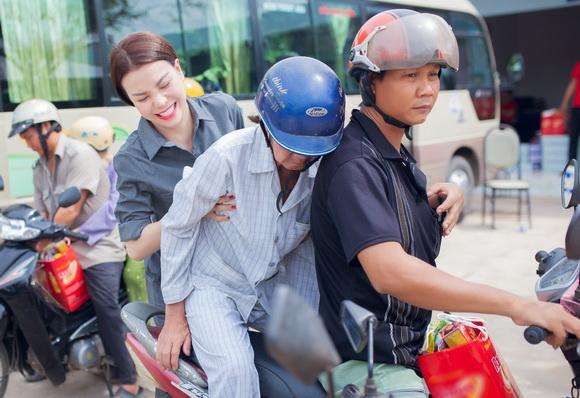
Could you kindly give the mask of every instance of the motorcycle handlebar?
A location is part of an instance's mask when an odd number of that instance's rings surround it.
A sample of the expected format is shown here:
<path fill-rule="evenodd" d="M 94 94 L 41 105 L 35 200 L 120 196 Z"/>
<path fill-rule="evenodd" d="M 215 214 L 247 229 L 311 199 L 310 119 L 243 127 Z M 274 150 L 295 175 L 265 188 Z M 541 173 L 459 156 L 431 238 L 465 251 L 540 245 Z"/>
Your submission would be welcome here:
<path fill-rule="evenodd" d="M 65 236 L 78 240 L 85 241 L 87 241 L 89 237 L 85 234 L 73 231 L 69 229 L 65 229 L 64 232 Z"/>
<path fill-rule="evenodd" d="M 531 344 L 538 344 L 546 339 L 551 333 L 551 332 L 539 326 L 532 325 L 526 328 L 524 332 L 524 336 L 527 342 Z"/>

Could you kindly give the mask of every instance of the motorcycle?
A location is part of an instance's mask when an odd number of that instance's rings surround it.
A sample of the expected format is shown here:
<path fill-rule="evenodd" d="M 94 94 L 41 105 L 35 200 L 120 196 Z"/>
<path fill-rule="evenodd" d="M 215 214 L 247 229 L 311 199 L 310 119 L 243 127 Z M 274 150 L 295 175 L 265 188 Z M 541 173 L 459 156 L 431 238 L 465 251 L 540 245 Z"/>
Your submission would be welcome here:
<path fill-rule="evenodd" d="M 272 357 L 304 383 L 310 383 L 317 379 L 319 374 L 324 372 L 329 383 L 328 396 L 333 398 L 332 368 L 340 363 L 340 358 L 319 316 L 286 286 L 279 286 L 275 292 L 273 303 L 273 314 L 266 329 L 266 346 Z M 538 280 L 535 287 L 538 300 L 559 303 L 578 318 L 580 314 L 580 244 L 580 209 L 576 206 L 580 205 L 580 168 L 576 160 L 571 160 L 562 172 L 562 204 L 564 208 L 574 207 L 574 214 L 568 228 L 565 241 L 565 249 L 557 248 L 549 252 L 539 251 L 535 257 L 538 264 Z M 378 392 L 373 379 L 373 333 L 377 320 L 373 313 L 347 300 L 342 302 L 340 315 L 342 323 L 352 347 L 358 353 L 367 346 L 368 373 L 363 392 L 353 386 L 347 386 L 342 393 L 342 398 L 393 398 L 400 394 L 404 397 L 405 391 Z M 561 349 L 574 374 L 572 381 L 571 396 L 575 398 L 580 397 L 580 344 L 576 336 L 569 334 Z M 524 332 L 524 337 L 530 344 L 538 344 L 548 337 L 550 332 L 538 326 L 528 326 Z"/>
<path fill-rule="evenodd" d="M 51 302 L 49 295 L 42 288 L 35 277 L 40 256 L 33 246 L 40 240 L 58 241 L 67 238 L 87 241 L 87 236 L 73 231 L 63 226 L 42 218 L 38 211 L 25 204 L 15 204 L 3 210 L 0 215 L 0 398 L 4 397 L 11 371 L 18 371 L 29 381 L 41 380 L 46 376 L 55 386 L 65 382 L 67 370 L 99 371 L 104 373 L 110 397 L 113 395 L 109 369 L 112 362 L 105 354 L 101 339 L 98 333 L 97 320 L 93 307 L 89 301 L 73 312 L 68 312 Z M 80 200 L 80 191 L 75 187 L 70 187 L 59 196 L 59 207 L 68 207 Z M 126 293 L 122 290 L 120 297 L 121 302 L 126 302 Z M 0 189 L 4 187 L 0 176 Z"/>
<path fill-rule="evenodd" d="M 127 338 L 127 343 L 137 359 L 147 371 L 156 384 L 155 398 L 184 398 L 188 397 L 207 398 L 208 394 L 207 377 L 194 354 L 188 357 L 181 355 L 178 362 L 178 370 L 172 371 L 163 369 L 155 360 L 156 344 L 162 325 L 163 310 L 149 304 L 141 302 L 132 302 L 123 307 L 121 313 L 122 318 L 129 331 Z M 322 387 L 317 383 L 302 384 L 293 376 L 277 364 L 266 351 L 262 333 L 250 330 L 250 338 L 254 353 L 254 362 L 259 375 L 261 398 L 289 398 L 298 397 L 321 398 L 325 397 L 325 393 Z"/>
<path fill-rule="evenodd" d="M 273 358 L 303 383 L 315 383 L 320 374 L 324 373 L 328 384 L 327 398 L 335 397 L 332 368 L 340 364 L 341 359 L 319 315 L 287 286 L 281 285 L 275 289 L 272 315 L 267 325 L 265 333 L 266 348 Z M 341 304 L 340 319 L 353 350 L 359 354 L 366 346 L 367 352 L 367 376 L 363 392 L 353 385 L 347 385 L 342 392 L 342 398 L 390 398 L 403 397 L 412 391 L 401 389 L 383 393 L 379 392 L 373 378 L 374 356 L 374 330 L 378 324 L 375 314 L 346 299 Z"/>
<path fill-rule="evenodd" d="M 534 287 L 538 300 L 559 303 L 576 317 L 580 317 L 580 288 L 579 284 L 580 266 L 580 248 L 578 243 L 580 238 L 580 211 L 577 207 L 580 202 L 580 169 L 576 160 L 572 159 L 566 166 L 562 174 L 561 190 L 562 206 L 566 209 L 574 206 L 574 214 L 566 235 L 565 249 L 557 248 L 549 252 L 539 251 L 535 256 L 538 266 L 536 273 L 540 276 Z M 580 343 L 574 335 L 569 334 L 561 350 L 572 369 L 574 376 L 571 381 L 571 396 L 580 398 Z M 524 332 L 525 339 L 532 344 L 538 344 L 551 334 L 546 330 L 537 326 L 529 326 Z"/>

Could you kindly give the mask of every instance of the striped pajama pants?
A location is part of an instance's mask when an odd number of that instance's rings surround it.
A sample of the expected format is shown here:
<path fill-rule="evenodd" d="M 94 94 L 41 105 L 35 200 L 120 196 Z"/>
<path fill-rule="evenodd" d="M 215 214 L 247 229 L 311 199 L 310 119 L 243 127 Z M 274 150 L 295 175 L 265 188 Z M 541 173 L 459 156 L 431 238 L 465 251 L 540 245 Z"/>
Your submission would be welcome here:
<path fill-rule="evenodd" d="M 233 300 L 224 293 L 216 289 L 204 288 L 194 290 L 186 300 L 186 313 L 192 339 L 192 343 L 197 359 L 208 376 L 209 398 L 260 398 L 258 374 L 254 364 L 254 352 L 250 342 L 248 326 L 263 331 L 268 316 L 261 306 L 257 305 L 250 315 L 248 323 L 244 321 Z"/>

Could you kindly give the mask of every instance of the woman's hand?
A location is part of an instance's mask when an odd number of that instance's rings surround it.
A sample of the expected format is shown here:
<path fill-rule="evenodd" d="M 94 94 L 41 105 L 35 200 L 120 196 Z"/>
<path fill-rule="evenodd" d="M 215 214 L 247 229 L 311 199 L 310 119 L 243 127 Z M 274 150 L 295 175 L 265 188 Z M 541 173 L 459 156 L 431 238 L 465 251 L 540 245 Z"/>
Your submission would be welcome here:
<path fill-rule="evenodd" d="M 165 322 L 158 339 L 156 350 L 156 361 L 165 369 L 177 370 L 178 366 L 178 362 L 181 349 L 187 356 L 191 355 L 191 337 L 187 321 L 185 315 L 184 302 L 166 305 L 166 313 Z"/>
<path fill-rule="evenodd" d="M 441 226 L 443 236 L 448 236 L 458 221 L 464 205 L 464 194 L 462 188 L 452 183 L 447 182 L 445 183 L 435 183 L 428 189 L 427 194 L 429 203 L 436 211 L 440 215 L 446 212 L 447 214 Z"/>
<path fill-rule="evenodd" d="M 214 221 L 221 222 L 230 220 L 229 216 L 222 213 L 228 211 L 232 211 L 236 209 L 235 196 L 230 194 L 227 194 L 220 197 L 211 211 L 207 213 L 206 217 Z"/>

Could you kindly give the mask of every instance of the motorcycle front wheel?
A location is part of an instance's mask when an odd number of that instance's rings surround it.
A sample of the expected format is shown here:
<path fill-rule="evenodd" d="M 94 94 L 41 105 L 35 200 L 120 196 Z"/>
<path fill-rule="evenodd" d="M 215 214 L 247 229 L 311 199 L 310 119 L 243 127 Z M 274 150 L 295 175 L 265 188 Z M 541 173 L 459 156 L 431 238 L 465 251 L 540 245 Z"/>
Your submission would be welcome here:
<path fill-rule="evenodd" d="M 4 344 L 0 344 L 0 398 L 4 397 L 6 392 L 9 379 L 10 371 L 10 363 L 8 354 Z"/>

